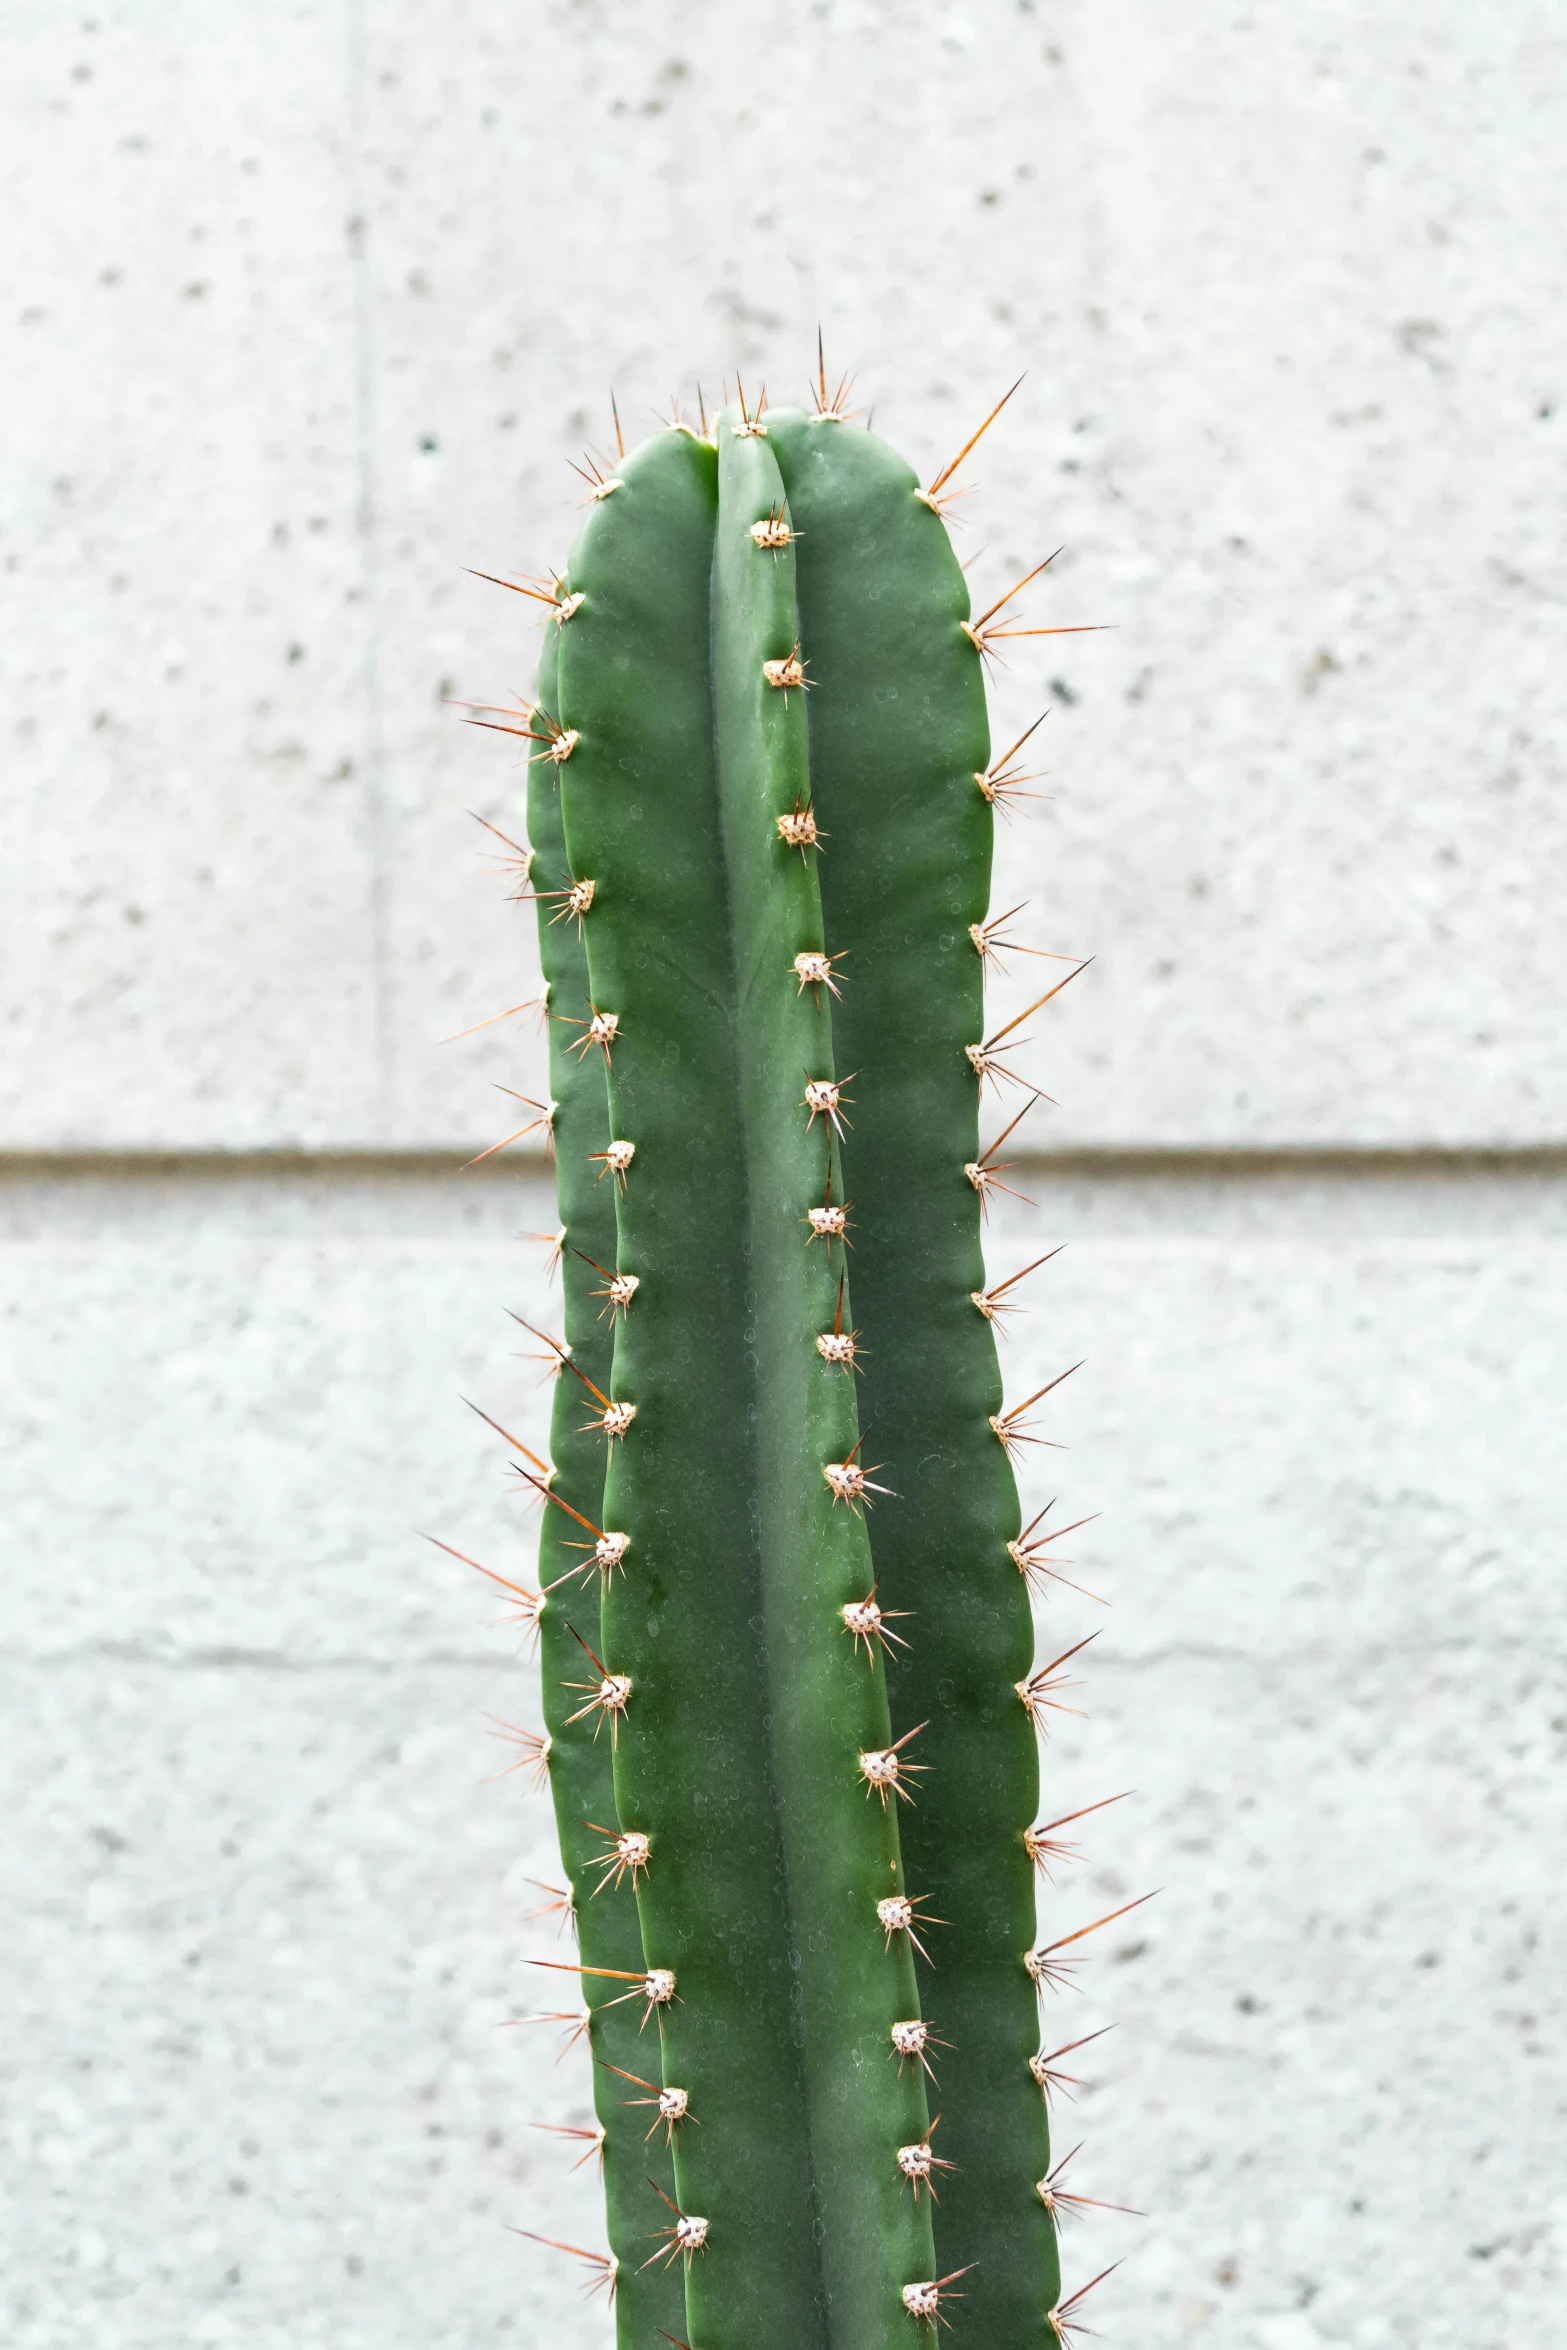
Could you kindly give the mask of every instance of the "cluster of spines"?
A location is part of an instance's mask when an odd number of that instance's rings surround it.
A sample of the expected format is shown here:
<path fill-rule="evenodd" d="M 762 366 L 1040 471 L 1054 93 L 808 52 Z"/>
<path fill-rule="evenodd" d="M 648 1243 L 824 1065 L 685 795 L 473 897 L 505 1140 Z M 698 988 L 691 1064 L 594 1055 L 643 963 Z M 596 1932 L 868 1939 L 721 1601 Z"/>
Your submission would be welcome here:
<path fill-rule="evenodd" d="M 820 1123 L 828 1145 L 824 1197 L 805 1208 L 806 1245 L 820 1238 L 828 1250 L 846 1245 L 851 1201 L 844 1198 L 833 1146 L 851 1099 L 842 1091 L 851 1079 L 808 1079 L 801 1105 L 810 1126 Z M 993 1037 L 980 1038 L 966 1049 L 982 1094 L 986 1080 L 1022 1087 L 1028 1098 L 1000 1136 L 963 1171 L 985 1209 L 992 1191 L 1012 1189 L 1002 1181 L 1008 1165 L 996 1157 L 1039 1092 L 1005 1064 L 1008 1037 L 1029 1015 L 1025 1013 Z M 916 1769 L 902 1751 L 918 1733 L 917 1727 L 883 1749 L 860 1752 L 857 1768 L 869 1794 L 909 1796 L 908 1777 Z M 532 757 L 559 770 L 581 738 L 536 704 L 522 710 L 523 725 L 512 730 L 540 745 Z M 1014 766 L 1026 736 L 972 778 L 985 802 L 1006 812 L 1029 779 Z M 866 1597 L 841 1608 L 844 1628 L 872 1659 L 884 1643 L 903 1639 L 888 1631 L 873 1583 Z M 843 950 L 803 949 L 788 970 L 800 991 L 841 993 Z M 822 1474 L 835 1500 L 863 1509 L 869 1494 L 887 1490 L 871 1483 L 873 1472 L 858 1463 L 859 1444 L 843 1461 L 823 1463 Z M 631 1695 L 629 1680 L 609 1673 L 591 1649 L 585 1649 L 598 1681 L 581 1685 L 589 1694 L 581 1714 L 597 1711 L 614 1728 Z M 774 819 L 779 842 L 808 860 L 822 840 L 809 795 Z M 1076 1653 L 1074 1648 L 1019 1682 L 1016 1692 L 1037 1728 L 1043 1728 L 1043 1709 L 1059 1703 L 1057 1668 Z M 900 2071 L 911 2060 L 932 2078 L 929 2048 L 943 2045 L 921 2018 L 894 2023 L 891 2036 Z M 689 2257 L 706 2243 L 707 2222 L 671 2207 L 675 2224 L 662 2232 L 652 2259 Z M 633 1832 L 598 1830 L 607 1841 L 607 1867 L 616 1877 L 628 1870 L 633 1886 L 648 1860 L 646 1841 Z M 1034 1538 L 1039 1519 L 1008 1547 L 1014 1563 L 1030 1584 L 1057 1573 L 1043 1546 L 1059 1536 Z M 1064 1961 L 1055 1954 L 1111 1920 L 1106 1918 L 1056 1943 L 1028 1951 L 1022 1963 L 1037 1986 L 1060 1980 Z M 942 2298 L 950 2295 L 960 2272 L 905 2288 L 902 2299 L 911 2316 L 938 2323 Z M 826 1363 L 855 1369 L 857 1333 L 842 1326 L 843 1282 L 839 1281 L 839 1311 L 832 1330 L 817 1334 L 817 1349 Z M 809 686 L 808 666 L 797 643 L 788 653 L 764 664 L 765 684 L 786 694 Z M 887 1934 L 906 1933 L 918 1949 L 919 1905 L 902 1894 L 876 1903 L 877 1922 Z M 897 2149 L 897 2166 L 916 2188 L 934 2185 L 929 2173 L 943 2165 L 930 2149 L 931 2123 L 923 2139 Z M 1005 914 L 971 928 L 972 944 L 987 969 L 1005 951 L 1037 953 L 1004 937 Z M 629 1537 L 607 1532 L 581 1519 L 594 1539 L 582 1572 L 597 1567 L 606 1575 L 623 1562 Z M 617 1038 L 619 1014 L 592 1006 L 577 1041 L 582 1052 L 597 1046 L 608 1061 Z M 1050 1390 L 1044 1388 L 1010 1413 L 992 1415 L 990 1427 L 1008 1455 L 1017 1443 L 1041 1441 L 1023 1426 L 1023 1415 Z M 989 624 L 1035 573 L 963 630 L 982 659 L 1003 634 L 1067 632 L 999 630 Z M 580 609 L 584 598 L 559 579 L 524 590 L 551 606 L 551 620 L 562 626 Z M 635 1980 L 625 1999 L 641 1996 L 650 2015 L 675 1997 L 673 1975 L 654 1967 Z M 580 924 L 593 905 L 594 882 L 585 877 L 549 894 L 557 909 L 552 921 L 569 912 Z M 972 1304 L 993 1326 L 1014 1304 L 1007 1293 L 1044 1258 L 1007 1281 L 974 1293 Z M 651 2095 L 669 2137 L 688 2109 L 683 2089 L 655 2087 L 627 2073 Z M 631 1141 L 613 1138 L 593 1157 L 618 1188 L 623 1186 L 636 1148 Z M 750 530 L 758 550 L 778 549 L 796 536 L 781 505 Z M 1068 1856 L 1068 1848 L 1051 1841 L 1051 1831 L 1067 1824 L 1065 1819 L 1024 1831 L 1025 1846 L 1037 1866 Z M 636 1405 L 614 1402 L 594 1387 L 601 1410 L 594 1423 L 612 1440 L 626 1433 Z M 604 1280 L 611 1320 L 628 1309 L 637 1279 L 594 1264 Z M 1059 2188 L 1059 2164 L 1038 2183 L 1039 2200 L 1054 2221 L 1061 2209 L 1090 2202 Z M 765 392 L 751 410 L 741 389 L 736 435 L 766 437 Z M 1029 2066 L 1045 2095 L 1067 2078 L 1054 2070 L 1054 2059 L 1070 2050 L 1036 2056 Z M 590 496 L 599 502 L 624 485 L 615 472 L 589 462 Z M 973 440 L 950 468 L 918 496 L 940 515 L 947 512 L 946 485 Z M 823 374 L 814 421 L 841 421 L 844 386 L 829 400 Z M 1071 2312 L 1082 2297 L 1082 2291 L 1049 2312 L 1052 2329 L 1063 2339 L 1072 2329 Z M 1029 1009 L 1038 1010 L 1084 966 L 1074 961 L 1071 971 Z M 553 1105 L 533 1105 L 548 1132 Z M 671 429 L 696 436 L 677 412 Z M 550 1499 L 547 1472 L 531 1480 Z M 627 1844 L 641 1847 L 635 1857 L 626 1857 Z M 564 1347 L 560 1363 L 575 1370 Z M 702 438 L 709 437 L 704 409 Z"/>

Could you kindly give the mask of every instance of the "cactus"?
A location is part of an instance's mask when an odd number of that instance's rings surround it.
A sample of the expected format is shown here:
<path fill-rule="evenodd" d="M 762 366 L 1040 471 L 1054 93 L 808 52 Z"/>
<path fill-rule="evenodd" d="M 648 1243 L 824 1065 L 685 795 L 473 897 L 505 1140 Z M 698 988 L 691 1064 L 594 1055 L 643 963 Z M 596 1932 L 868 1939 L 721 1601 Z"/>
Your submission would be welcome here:
<path fill-rule="evenodd" d="M 567 1333 L 545 1494 L 540 1613 L 550 1779 L 579 1928 L 587 1994 L 621 2344 L 723 2350 L 904 2350 L 944 2325 L 986 2350 L 1041 2350 L 1068 2337 L 1054 2221 L 1074 2199 L 1052 2171 L 1037 1998 L 1065 1962 L 1034 1944 L 1038 1776 L 1036 1729 L 1066 1658 L 1033 1673 L 1029 1583 L 1054 1565 L 1022 1527 L 1010 1458 L 1029 1407 L 1004 1415 L 993 1327 L 1010 1284 L 987 1289 L 980 1225 L 1003 1164 L 979 1143 L 981 1093 L 1013 1072 L 983 1025 L 992 817 L 1024 780 L 990 753 L 982 662 L 1006 619 L 972 621 L 940 494 L 868 432 L 850 432 L 823 379 L 814 414 L 727 406 L 710 435 L 680 422 L 591 476 L 591 510 L 551 604 L 537 699 L 522 718 L 550 1024 Z M 664 2119 L 652 2146 L 625 2076 Z"/>

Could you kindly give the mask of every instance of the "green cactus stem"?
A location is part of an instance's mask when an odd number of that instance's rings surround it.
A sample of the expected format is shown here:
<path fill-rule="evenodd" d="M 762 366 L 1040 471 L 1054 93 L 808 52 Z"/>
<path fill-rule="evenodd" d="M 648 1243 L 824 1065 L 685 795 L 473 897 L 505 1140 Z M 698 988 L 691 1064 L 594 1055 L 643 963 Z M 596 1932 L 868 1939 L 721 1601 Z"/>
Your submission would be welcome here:
<path fill-rule="evenodd" d="M 1037 1732 L 1066 1658 L 1034 1673 L 1030 1586 L 1051 1562 L 1023 1533 L 1010 1456 L 1030 1407 L 1005 1414 L 982 1243 L 983 1212 L 1006 1167 L 982 1091 L 1028 1100 L 984 1018 L 993 815 L 1027 780 L 990 754 L 983 655 L 1015 621 L 971 612 L 936 494 L 873 435 L 850 430 L 823 386 L 815 415 L 727 407 L 710 434 L 680 423 L 590 477 L 589 512 L 553 602 L 532 736 L 531 820 L 544 922 L 562 1224 L 619 1306 L 602 1324 L 573 1270 L 541 1581 L 551 1776 L 572 1885 L 582 1876 L 584 1811 L 637 1850 L 581 1947 L 596 2034 L 635 2033 L 634 2070 L 669 2099 L 669 2168 L 643 2189 L 621 2161 L 620 2110 L 599 2091 L 624 2350 L 932 2350 L 938 2330 L 978 2350 L 1060 2350 L 1083 2294 L 1062 2300 L 1038 1995 L 1058 1976 L 1065 1944 L 1034 1950 L 1039 1779 Z"/>
<path fill-rule="evenodd" d="M 563 1992 L 545 2011 L 586 2010 L 610 2243 L 621 2341 L 642 2344 L 684 2329 L 684 2295 L 680 2275 L 642 2265 L 675 2179 L 665 2130 L 642 2101 L 664 2086 L 635 2001 L 624 1999 L 624 1977 L 642 1978 L 645 1964 L 634 1890 L 642 1853 L 622 1835 L 617 1818 L 610 1742 L 577 1684 L 592 1678 L 585 1651 L 600 1648 L 600 1571 L 597 1566 L 608 1444 L 595 1394 L 610 1389 L 614 1329 L 623 1309 L 611 1291 L 617 1247 L 612 1185 L 594 1181 L 610 1134 L 602 1058 L 573 1047 L 591 1013 L 581 905 L 568 868 L 554 762 L 542 759 L 529 769 L 528 830 L 548 1012 L 565 1342 L 573 1370 L 558 1373 L 552 1410 L 550 1500 L 541 1504 L 539 1637 L 548 1775 L 578 1944 L 553 1954 L 559 1966 L 579 1961 L 584 1973 L 542 1972 L 538 1980 Z M 552 629 L 541 662 L 540 692 L 553 700 L 557 637 Z"/>
<path fill-rule="evenodd" d="M 983 788 L 990 748 L 981 653 L 968 633 L 968 590 L 945 528 L 906 462 L 871 435 L 792 414 L 768 418 L 797 530 L 800 633 L 811 659 L 811 784 L 821 825 L 841 852 L 822 860 L 826 940 L 852 973 L 833 1012 L 836 1049 L 867 1073 L 844 1149 L 844 1181 L 856 1207 L 855 1286 L 867 1344 L 861 1408 L 904 1498 L 870 1523 L 874 1564 L 887 1605 L 909 1611 L 911 1638 L 887 1668 L 895 1726 L 927 1721 L 928 1784 L 903 1826 L 909 1874 L 950 1922 L 920 1983 L 927 2011 L 955 2050 L 941 2077 L 944 2150 L 955 2163 L 936 2220 L 942 2266 L 972 2265 L 961 2323 L 977 2344 L 1044 2345 L 1059 2289 L 1055 2234 L 1034 2187 L 1049 2169 L 1048 2116 L 1028 2062 L 1039 2046 L 1036 1990 L 1022 1963 L 1035 1934 L 1034 1868 L 1022 1838 L 1037 1816 L 1039 1777 L 1034 1724 L 1019 1692 L 1033 1661 L 1029 1588 L 1009 1550 L 1021 1527 L 1011 1461 L 993 1429 L 1004 1403 L 991 1319 L 973 1300 L 987 1291 L 981 1232 L 984 1197 L 964 1171 L 980 1162 L 980 1074 L 968 1054 L 984 1040 L 984 964 L 974 936 L 989 908 L 993 813 Z M 1014 1102 L 988 1123 L 998 1130 L 1027 1097 L 1001 1084 Z"/>
<path fill-rule="evenodd" d="M 907 2336 L 901 2289 L 933 2275 L 928 2196 L 914 2197 L 897 2156 L 930 2128 L 920 2071 L 896 2059 L 892 2027 L 918 2015 L 909 1939 L 877 1912 L 902 1896 L 894 1786 L 867 1780 L 891 1747 L 880 1640 L 855 1640 L 841 1612 L 872 1597 L 853 1378 L 817 1348 L 847 1295 L 845 1249 L 811 1227 L 809 1209 L 837 1194 L 835 1114 L 807 1106 L 807 1086 L 834 1084 L 825 991 L 800 983 L 795 958 L 823 950 L 813 856 L 784 836 L 809 797 L 802 688 L 786 684 L 795 650 L 791 553 L 752 536 L 783 499 L 766 443 L 724 424 L 718 451 L 677 433 L 648 444 L 621 468 L 622 487 L 599 501 L 572 555 L 571 587 L 584 603 L 560 634 L 559 726 L 579 738 L 559 774 L 572 871 L 596 884 L 585 932 L 615 1135 L 636 1151 L 618 1186 L 619 1267 L 639 1277 L 635 1306 L 617 1331 L 612 1391 L 638 1414 L 610 1466 L 604 1508 L 632 1545 L 603 1590 L 604 1662 L 631 1683 L 615 1738 L 619 1817 L 651 1840 L 637 1894 L 647 1958 L 674 1979 L 659 2016 L 665 2079 L 688 2090 L 691 2118 L 673 2147 L 693 2343 L 892 2344 Z"/>

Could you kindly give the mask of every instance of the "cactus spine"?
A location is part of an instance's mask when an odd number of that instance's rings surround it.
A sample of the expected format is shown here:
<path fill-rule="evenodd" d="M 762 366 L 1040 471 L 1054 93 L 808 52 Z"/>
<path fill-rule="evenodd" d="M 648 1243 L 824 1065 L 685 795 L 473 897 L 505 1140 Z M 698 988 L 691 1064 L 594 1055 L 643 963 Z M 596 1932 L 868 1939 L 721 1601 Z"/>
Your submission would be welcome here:
<path fill-rule="evenodd" d="M 1038 1801 L 1031 1612 L 979 1229 L 993 1154 L 980 1148 L 984 974 L 994 799 L 982 667 L 983 641 L 935 499 L 883 443 L 845 428 L 825 392 L 815 415 L 726 408 L 710 438 L 677 424 L 600 477 L 555 606 L 531 719 L 530 822 L 547 979 L 570 1354 L 557 1403 L 540 1583 L 550 1775 L 586 1970 L 623 2350 L 894 2350 L 949 2322 L 979 2350 L 1046 2350 L 1064 2336 L 1036 2008 L 1032 1831 Z M 665 2092 L 665 2168 L 651 2163 L 611 2065 Z M 589 1818 L 640 1855 L 591 1894 Z"/>

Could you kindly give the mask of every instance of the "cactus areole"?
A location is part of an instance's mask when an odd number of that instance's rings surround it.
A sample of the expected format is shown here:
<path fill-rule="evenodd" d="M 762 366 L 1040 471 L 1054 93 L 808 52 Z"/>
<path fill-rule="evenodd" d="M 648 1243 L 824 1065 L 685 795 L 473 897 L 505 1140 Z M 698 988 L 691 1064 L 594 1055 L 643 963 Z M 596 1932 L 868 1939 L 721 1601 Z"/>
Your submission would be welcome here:
<path fill-rule="evenodd" d="M 994 614 L 974 619 L 940 494 L 824 394 L 815 412 L 726 409 L 709 431 L 678 423 L 598 472 L 566 576 L 553 585 L 529 740 L 528 820 L 548 1009 L 565 1328 L 543 1500 L 540 1632 L 548 1771 L 579 1942 L 540 1962 L 567 2031 L 590 2045 L 611 2254 L 581 2254 L 611 2291 L 624 2350 L 915 2350 L 942 2331 L 978 2350 L 1048 2350 L 1065 2336 L 1042 2055 L 1035 1904 L 1039 1780 L 1029 1570 L 1008 1441 L 982 1230 L 1014 1109 L 984 1019 L 993 820 L 1028 778 L 991 754 L 983 670 Z"/>

